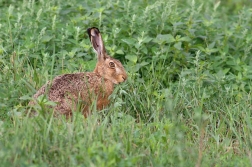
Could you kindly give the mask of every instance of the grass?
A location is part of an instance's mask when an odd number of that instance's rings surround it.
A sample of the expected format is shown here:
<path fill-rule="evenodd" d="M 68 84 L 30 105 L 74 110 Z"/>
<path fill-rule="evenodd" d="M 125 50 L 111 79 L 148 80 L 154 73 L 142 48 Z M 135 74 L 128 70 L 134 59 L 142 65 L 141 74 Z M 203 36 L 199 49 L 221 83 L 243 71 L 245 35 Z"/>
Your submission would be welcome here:
<path fill-rule="evenodd" d="M 252 162 L 251 143 L 252 139 L 251 96 L 252 63 L 251 59 L 252 23 L 252 11 L 249 7 L 252 3 L 244 0 L 212 1 L 189 0 L 185 1 L 173 0 L 120 1 L 112 0 L 102 1 L 60 0 L 26 0 L 22 1 L 6 0 L 0 0 L 0 110 L 0 166 L 151 166 L 251 166 Z M 96 112 L 86 119 L 78 112 L 74 113 L 72 121 L 67 120 L 63 117 L 55 118 L 50 111 L 40 110 L 42 114 L 31 118 L 26 116 L 27 105 L 33 94 L 45 83 L 56 75 L 81 71 L 93 71 L 96 60 L 86 33 L 86 28 L 96 25 L 101 30 L 108 52 L 123 63 L 129 75 L 127 82 L 117 86 L 111 97 L 111 105 L 102 111 Z"/>

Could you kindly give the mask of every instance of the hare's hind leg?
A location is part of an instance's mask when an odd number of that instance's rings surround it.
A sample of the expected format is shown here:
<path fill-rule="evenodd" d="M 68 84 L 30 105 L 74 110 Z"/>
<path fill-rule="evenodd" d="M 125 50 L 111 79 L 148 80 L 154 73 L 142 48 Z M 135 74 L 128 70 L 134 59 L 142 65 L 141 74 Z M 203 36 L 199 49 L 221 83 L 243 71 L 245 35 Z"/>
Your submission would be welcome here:
<path fill-rule="evenodd" d="M 68 98 L 64 99 L 62 99 L 59 104 L 55 107 L 55 111 L 59 114 L 67 115 L 65 116 L 67 117 L 71 117 L 74 111 L 75 112 L 81 112 L 86 118 L 89 114 L 90 115 L 89 103 L 85 102 L 86 101 L 72 99 Z"/>
<path fill-rule="evenodd" d="M 76 110 L 75 109 L 75 106 L 73 102 L 71 100 L 67 99 L 61 99 L 55 107 L 54 110 L 56 115 L 60 114 L 65 115 L 66 115 L 67 118 L 72 116 L 72 111 Z"/>

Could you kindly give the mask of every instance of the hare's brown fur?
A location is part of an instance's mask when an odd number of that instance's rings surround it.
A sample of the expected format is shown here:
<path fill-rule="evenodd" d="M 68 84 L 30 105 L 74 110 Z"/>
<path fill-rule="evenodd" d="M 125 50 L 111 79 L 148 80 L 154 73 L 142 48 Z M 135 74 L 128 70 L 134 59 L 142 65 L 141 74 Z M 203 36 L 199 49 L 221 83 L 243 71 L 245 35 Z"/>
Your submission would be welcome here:
<path fill-rule="evenodd" d="M 121 63 L 117 60 L 112 58 L 106 54 L 105 48 L 103 44 L 101 36 L 97 28 L 92 28 L 87 30 L 92 44 L 94 48 L 97 52 L 98 57 L 98 61 L 95 68 L 93 72 L 83 72 L 71 74 L 66 74 L 55 77 L 52 81 L 48 83 L 41 87 L 33 97 L 36 99 L 41 95 L 46 94 L 50 101 L 56 102 L 56 106 L 54 108 L 55 112 L 60 114 L 64 114 L 71 117 L 73 111 L 81 109 L 85 117 L 90 113 L 89 107 L 96 102 L 96 106 L 99 111 L 109 104 L 109 97 L 112 93 L 114 88 L 114 84 L 116 84 L 126 81 L 127 75 Z M 29 105 L 33 105 L 37 102 L 33 101 L 30 101 Z"/>

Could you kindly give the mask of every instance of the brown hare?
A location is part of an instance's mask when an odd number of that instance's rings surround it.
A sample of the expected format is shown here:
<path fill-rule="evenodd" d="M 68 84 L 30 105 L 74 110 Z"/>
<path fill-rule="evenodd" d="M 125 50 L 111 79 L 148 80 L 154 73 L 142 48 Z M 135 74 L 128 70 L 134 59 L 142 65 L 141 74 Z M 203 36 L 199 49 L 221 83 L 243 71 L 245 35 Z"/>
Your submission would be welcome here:
<path fill-rule="evenodd" d="M 93 72 L 84 72 L 69 74 L 64 74 L 56 77 L 50 82 L 41 87 L 33 97 L 33 100 L 29 102 L 29 105 L 32 106 L 36 104 L 36 99 L 41 95 L 46 95 L 50 101 L 55 102 L 54 111 L 57 114 L 63 114 L 67 116 L 71 116 L 73 111 L 80 109 L 86 118 L 90 112 L 89 108 L 92 104 L 96 104 L 97 109 L 100 110 L 109 104 L 109 97 L 112 93 L 114 88 L 114 84 L 117 84 L 123 82 L 127 79 L 127 75 L 125 70 L 120 61 L 117 60 L 109 56 L 106 52 L 102 37 L 98 28 L 92 27 L 87 30 L 88 35 L 93 47 L 97 54 L 98 60 L 95 68 Z"/>

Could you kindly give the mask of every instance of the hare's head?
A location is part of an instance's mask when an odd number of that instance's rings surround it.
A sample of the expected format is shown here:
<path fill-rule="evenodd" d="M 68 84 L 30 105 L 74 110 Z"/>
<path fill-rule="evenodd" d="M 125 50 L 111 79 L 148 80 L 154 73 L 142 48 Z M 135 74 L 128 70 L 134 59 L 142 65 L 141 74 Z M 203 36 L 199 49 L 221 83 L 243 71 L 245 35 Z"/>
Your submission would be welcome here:
<path fill-rule="evenodd" d="M 97 73 L 104 78 L 109 80 L 115 84 L 117 84 L 123 82 L 127 79 L 127 75 L 125 70 L 120 61 L 113 58 L 109 56 L 106 52 L 100 32 L 98 28 L 92 27 L 87 30 L 89 37 L 94 49 L 96 52 L 98 57 L 98 61 L 97 62 L 96 67 L 94 70 L 95 73 Z"/>

